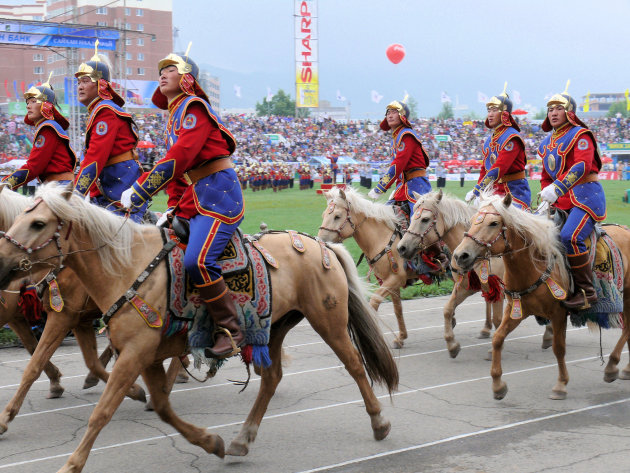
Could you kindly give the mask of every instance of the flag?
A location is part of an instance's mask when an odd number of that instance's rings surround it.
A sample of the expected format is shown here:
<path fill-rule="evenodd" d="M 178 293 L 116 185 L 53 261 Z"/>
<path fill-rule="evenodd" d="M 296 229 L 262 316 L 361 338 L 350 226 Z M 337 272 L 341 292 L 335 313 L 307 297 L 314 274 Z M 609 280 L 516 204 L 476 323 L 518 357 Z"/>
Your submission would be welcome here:
<path fill-rule="evenodd" d="M 512 95 L 514 100 L 514 104 L 516 105 L 520 105 L 521 103 L 521 99 L 520 92 L 513 90 Z"/>
<path fill-rule="evenodd" d="M 583 107 L 583 112 L 587 113 L 588 111 L 589 113 L 590 103 L 590 90 L 586 95 Z"/>
<path fill-rule="evenodd" d="M 381 100 L 382 100 L 383 96 L 379 94 L 376 90 L 372 90 L 371 93 L 371 99 L 373 102 L 378 104 Z"/>
<path fill-rule="evenodd" d="M 237 98 L 241 98 L 241 87 L 238 85 L 234 84 L 234 91 L 235 95 Z"/>
<path fill-rule="evenodd" d="M 485 94 L 480 91 L 478 91 L 477 94 L 477 99 L 479 103 L 484 103 L 485 105 L 488 101 L 488 97 Z"/>
<path fill-rule="evenodd" d="M 339 101 L 346 101 L 346 99 L 343 95 L 342 97 L 340 90 L 337 90 L 336 95 L 336 99 Z"/>
<path fill-rule="evenodd" d="M 266 96 L 267 102 L 270 102 L 272 100 L 273 96 L 273 94 L 271 92 L 271 88 L 269 87 L 267 87 L 267 98 Z"/>
<path fill-rule="evenodd" d="M 441 102 L 444 103 L 450 103 L 452 102 L 450 97 L 445 93 L 447 92 L 442 92 L 441 95 Z"/>
<path fill-rule="evenodd" d="M 627 111 L 630 111 L 630 96 L 629 98 L 630 93 L 630 89 L 626 89 L 625 94 L 625 96 L 627 104 Z"/>

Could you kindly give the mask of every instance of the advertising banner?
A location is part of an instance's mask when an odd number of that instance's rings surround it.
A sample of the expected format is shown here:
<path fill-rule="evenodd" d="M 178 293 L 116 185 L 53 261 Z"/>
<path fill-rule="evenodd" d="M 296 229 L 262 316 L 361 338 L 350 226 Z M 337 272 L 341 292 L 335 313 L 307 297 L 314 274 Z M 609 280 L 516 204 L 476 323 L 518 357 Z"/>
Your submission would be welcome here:
<path fill-rule="evenodd" d="M 78 48 L 93 49 L 95 41 L 99 38 L 99 50 L 116 50 L 116 41 L 119 37 L 118 31 L 92 28 L 82 29 L 41 22 L 36 24 L 11 23 L 5 20 L 0 20 L 0 44 Z"/>
<path fill-rule="evenodd" d="M 295 36 L 296 85 L 296 107 L 318 107 L 318 33 L 317 0 L 294 0 Z"/>

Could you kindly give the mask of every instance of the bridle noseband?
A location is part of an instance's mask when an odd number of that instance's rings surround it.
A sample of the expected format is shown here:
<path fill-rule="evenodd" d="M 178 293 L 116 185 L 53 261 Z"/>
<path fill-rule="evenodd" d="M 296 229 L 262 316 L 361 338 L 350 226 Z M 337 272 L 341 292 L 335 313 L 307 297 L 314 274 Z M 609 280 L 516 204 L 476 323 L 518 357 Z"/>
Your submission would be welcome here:
<path fill-rule="evenodd" d="M 510 244 L 506 236 L 507 228 L 504 223 L 501 228 L 498 232 L 496 236 L 490 241 L 486 242 L 472 235 L 467 232 L 464 233 L 464 238 L 469 238 L 479 245 L 487 249 L 486 254 L 482 259 L 488 259 L 490 256 L 490 248 L 501 238 L 503 238 L 505 242 L 505 250 L 501 253 L 493 256 L 501 256 L 504 254 L 511 252 Z M 500 213 L 494 212 L 478 212 L 476 222 L 474 223 L 481 223 L 485 217 L 485 215 L 496 215 L 501 217 Z"/>
<path fill-rule="evenodd" d="M 430 246 L 436 243 L 441 243 L 444 236 L 447 232 L 444 233 L 444 235 L 440 235 L 437 226 L 438 219 L 437 218 L 437 214 L 432 210 L 428 208 L 421 207 L 415 211 L 412 217 L 414 220 L 419 218 L 422 212 L 426 210 L 432 214 L 433 218 L 430 224 L 423 233 L 414 232 L 409 227 L 405 232 L 420 239 L 421 245 L 420 251 L 424 251 Z M 424 237 L 433 229 L 438 239 L 437 242 L 433 243 L 430 245 L 424 245 Z"/>
<path fill-rule="evenodd" d="M 356 230 L 363 222 L 362 221 L 359 225 L 355 225 L 351 218 L 351 205 L 349 201 L 345 200 L 348 206 L 343 208 L 346 212 L 346 218 L 338 229 L 331 228 L 323 226 L 319 226 L 319 230 L 323 230 L 335 233 L 337 233 L 340 239 L 343 240 L 342 231 L 347 222 L 352 229 L 352 233 L 348 237 L 352 235 Z M 328 213 L 332 213 L 334 210 L 336 205 L 332 200 L 328 206 Z"/>

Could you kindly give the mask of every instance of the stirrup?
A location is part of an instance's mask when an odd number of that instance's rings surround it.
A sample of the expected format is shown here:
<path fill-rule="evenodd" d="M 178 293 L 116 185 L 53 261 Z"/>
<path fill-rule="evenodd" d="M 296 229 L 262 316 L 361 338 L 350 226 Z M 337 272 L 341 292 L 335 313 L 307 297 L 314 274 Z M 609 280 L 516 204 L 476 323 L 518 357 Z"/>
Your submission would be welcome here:
<path fill-rule="evenodd" d="M 581 288 L 580 289 L 582 292 L 584 299 L 584 305 L 578 310 L 585 310 L 590 308 L 591 306 L 586 295 L 585 289 Z"/>
<path fill-rule="evenodd" d="M 227 328 L 221 327 L 217 327 L 213 334 L 213 339 L 215 334 L 223 332 L 229 337 L 230 343 L 232 347 L 232 351 L 227 353 L 218 355 L 218 354 L 213 353 L 211 349 L 206 348 L 205 352 L 207 357 L 212 358 L 218 359 L 222 359 L 234 356 L 240 353 L 241 349 L 235 342 L 231 333 Z M 241 345 L 246 341 L 243 337 L 243 342 Z M 209 352 L 211 356 L 207 356 Z"/>

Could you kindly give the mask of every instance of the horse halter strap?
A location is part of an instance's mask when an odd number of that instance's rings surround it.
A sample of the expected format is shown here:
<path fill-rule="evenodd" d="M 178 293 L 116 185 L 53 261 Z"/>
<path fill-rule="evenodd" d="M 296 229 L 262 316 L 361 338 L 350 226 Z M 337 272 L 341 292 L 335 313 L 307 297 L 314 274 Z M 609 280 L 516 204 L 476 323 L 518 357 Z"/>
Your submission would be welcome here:
<path fill-rule="evenodd" d="M 429 212 L 434 216 L 431 223 L 423 233 L 418 233 L 408 229 L 404 232 L 409 234 L 419 238 L 421 242 L 422 246 L 421 252 L 426 248 L 424 244 L 424 237 L 433 229 L 438 239 L 437 243 L 441 242 L 444 235 L 440 235 L 437 229 L 437 217 L 436 213 L 431 210 L 427 208 L 422 207 L 416 211 L 412 217 L 413 219 L 417 219 L 416 214 L 419 216 L 421 212 L 425 210 Z"/>
<path fill-rule="evenodd" d="M 58 255 L 60 259 L 60 267 L 64 256 L 62 250 L 60 241 L 61 233 L 60 233 L 63 226 L 63 221 L 58 217 L 58 224 L 55 231 L 51 237 L 40 245 L 35 247 L 28 247 L 7 234 L 6 232 L 0 231 L 0 237 L 5 239 L 29 255 L 44 248 L 54 241 L 57 247 Z M 33 264 L 30 260 L 28 256 L 20 260 L 18 268 L 23 271 L 29 271 L 32 267 Z M 68 238 L 72 227 L 69 225 L 66 239 Z"/>
<path fill-rule="evenodd" d="M 471 235 L 467 232 L 464 233 L 464 237 L 467 237 L 471 239 L 476 243 L 481 246 L 486 247 L 489 254 L 490 249 L 500 238 L 504 239 L 506 246 L 506 250 L 501 254 L 504 254 L 510 251 L 510 247 L 509 242 L 506 235 L 507 228 L 504 223 L 494 239 L 488 242 L 486 242 L 477 238 L 473 235 Z M 477 218 L 480 224 L 483 219 L 479 220 L 480 214 L 487 215 L 495 215 L 500 216 L 500 214 L 495 212 L 479 212 Z M 500 256 L 499 254 L 494 256 Z"/>
<path fill-rule="evenodd" d="M 344 221 L 338 229 L 330 228 L 322 226 L 319 227 L 320 230 L 324 230 L 336 233 L 339 235 L 339 238 L 342 238 L 341 232 L 345 225 L 349 223 L 354 233 L 357 227 L 352 221 L 351 217 L 350 202 L 346 200 L 347 205 L 344 209 L 346 212 L 346 217 Z M 328 207 L 329 209 L 328 213 L 332 213 L 336 204 L 333 202 L 331 202 Z"/>

